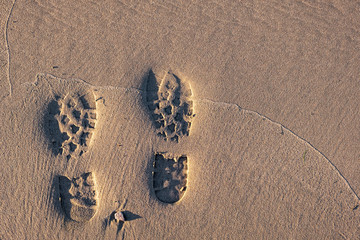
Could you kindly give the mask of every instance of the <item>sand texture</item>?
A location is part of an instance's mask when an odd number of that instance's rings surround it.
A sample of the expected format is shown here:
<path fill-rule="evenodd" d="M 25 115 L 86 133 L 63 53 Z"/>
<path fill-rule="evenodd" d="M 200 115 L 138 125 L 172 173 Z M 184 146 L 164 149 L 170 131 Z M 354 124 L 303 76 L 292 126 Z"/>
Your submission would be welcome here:
<path fill-rule="evenodd" d="M 77 1 L 16 1 L 0 1 L 0 26 L 3 32 L 0 36 L 0 177 L 0 239 L 360 239 L 360 133 L 360 80 L 360 5 L 354 1 L 240 1 L 109 1 L 99 2 Z"/>

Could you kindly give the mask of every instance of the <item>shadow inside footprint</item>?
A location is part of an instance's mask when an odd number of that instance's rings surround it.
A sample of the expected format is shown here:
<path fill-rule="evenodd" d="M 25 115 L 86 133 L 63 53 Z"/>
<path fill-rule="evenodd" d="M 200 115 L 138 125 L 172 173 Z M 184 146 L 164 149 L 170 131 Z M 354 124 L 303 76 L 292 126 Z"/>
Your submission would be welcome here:
<path fill-rule="evenodd" d="M 65 134 L 61 133 L 57 119 L 57 117 L 60 113 L 60 107 L 57 101 L 56 100 L 52 100 L 48 105 L 44 115 L 44 117 L 43 121 L 45 129 L 44 130 L 46 136 L 50 141 L 50 148 L 51 148 L 54 155 L 62 154 L 62 149 L 61 147 L 63 142 L 68 139 L 68 137 L 66 133 Z"/>
<path fill-rule="evenodd" d="M 63 176 L 56 175 L 58 176 L 54 177 L 51 187 L 51 194 L 53 201 L 55 210 L 60 214 L 64 213 L 63 212 L 63 209 L 61 205 L 60 194 L 59 178 Z"/>
<path fill-rule="evenodd" d="M 186 155 L 182 155 L 177 157 L 170 156 L 170 154 L 164 153 L 156 153 L 153 164 L 153 189 L 157 198 L 162 202 L 167 203 L 174 203 L 179 201 L 184 195 L 186 191 L 187 187 L 187 181 L 188 169 L 187 164 L 188 160 Z"/>
<path fill-rule="evenodd" d="M 71 180 L 64 176 L 59 176 L 59 184 L 60 198 L 61 206 L 65 213 L 67 217 L 71 218 L 71 204 L 70 200 L 74 197 L 70 194 L 71 183 Z"/>

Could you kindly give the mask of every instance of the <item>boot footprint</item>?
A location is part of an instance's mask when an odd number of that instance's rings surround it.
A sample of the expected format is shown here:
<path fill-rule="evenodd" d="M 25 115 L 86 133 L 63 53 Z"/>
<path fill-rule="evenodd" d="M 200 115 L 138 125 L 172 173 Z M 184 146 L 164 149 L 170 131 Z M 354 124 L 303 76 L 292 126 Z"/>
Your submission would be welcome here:
<path fill-rule="evenodd" d="M 61 205 L 66 215 L 71 219 L 78 222 L 85 222 L 90 220 L 95 214 L 97 210 L 98 206 L 98 201 L 97 194 L 95 177 L 93 173 L 89 172 L 81 175 L 81 176 L 70 179 L 64 176 L 59 176 L 59 183 L 60 197 Z"/>
<path fill-rule="evenodd" d="M 162 80 L 160 81 L 153 71 L 150 71 L 147 79 L 146 88 L 146 99 L 147 105 L 151 113 L 158 135 L 162 137 L 166 140 L 177 142 L 184 136 L 188 136 L 190 132 L 191 122 L 194 116 L 193 111 L 193 101 L 191 100 L 192 92 L 189 84 L 181 80 L 175 75 L 169 72 L 165 74 Z"/>

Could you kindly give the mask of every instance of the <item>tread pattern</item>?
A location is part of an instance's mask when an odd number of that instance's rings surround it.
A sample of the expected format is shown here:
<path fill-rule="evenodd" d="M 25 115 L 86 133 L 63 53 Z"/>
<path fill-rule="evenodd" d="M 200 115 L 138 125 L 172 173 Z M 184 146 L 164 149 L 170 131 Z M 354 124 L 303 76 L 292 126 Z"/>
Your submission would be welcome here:
<path fill-rule="evenodd" d="M 175 75 L 169 72 L 165 74 L 164 78 L 160 82 L 154 73 L 150 70 L 147 82 L 146 91 L 146 101 L 153 118 L 155 126 L 157 130 L 157 134 L 166 140 L 170 139 L 172 141 L 178 142 L 181 137 L 188 136 L 190 132 L 191 122 L 194 116 L 193 111 L 193 101 L 191 100 L 192 92 L 189 84 L 181 80 Z"/>
<path fill-rule="evenodd" d="M 184 195 L 186 191 L 187 187 L 188 168 L 187 165 L 187 156 L 183 155 L 178 157 L 168 157 L 166 154 L 158 153 L 155 156 L 153 164 L 154 169 L 153 172 L 153 188 L 155 192 L 156 197 L 161 201 L 165 203 L 174 203 L 179 201 Z"/>
<path fill-rule="evenodd" d="M 63 97 L 57 96 L 49 105 L 49 115 L 48 126 L 52 144 L 53 152 L 56 154 L 65 155 L 68 160 L 73 156 L 80 156 L 87 151 L 93 134 L 95 129 L 96 119 L 96 102 L 92 92 L 85 93 L 77 93 Z"/>
<path fill-rule="evenodd" d="M 59 177 L 59 186 L 61 202 L 62 207 L 67 216 L 74 221 L 83 222 L 90 220 L 95 214 L 97 210 L 98 203 L 96 189 L 96 183 L 94 174 L 90 172 L 82 174 L 80 177 L 76 177 L 71 180 L 64 176 Z"/>

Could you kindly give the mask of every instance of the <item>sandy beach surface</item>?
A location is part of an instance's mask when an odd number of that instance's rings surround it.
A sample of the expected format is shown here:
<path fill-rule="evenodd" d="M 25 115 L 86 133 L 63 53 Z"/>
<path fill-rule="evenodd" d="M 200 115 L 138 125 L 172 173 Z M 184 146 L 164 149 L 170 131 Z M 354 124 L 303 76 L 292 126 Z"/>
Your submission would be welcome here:
<path fill-rule="evenodd" d="M 229 1 L 43 1 L 1 0 L 0 5 L 0 66 L 0 177 L 0 239 L 360 239 L 360 107 L 360 3 L 353 1 Z"/>

